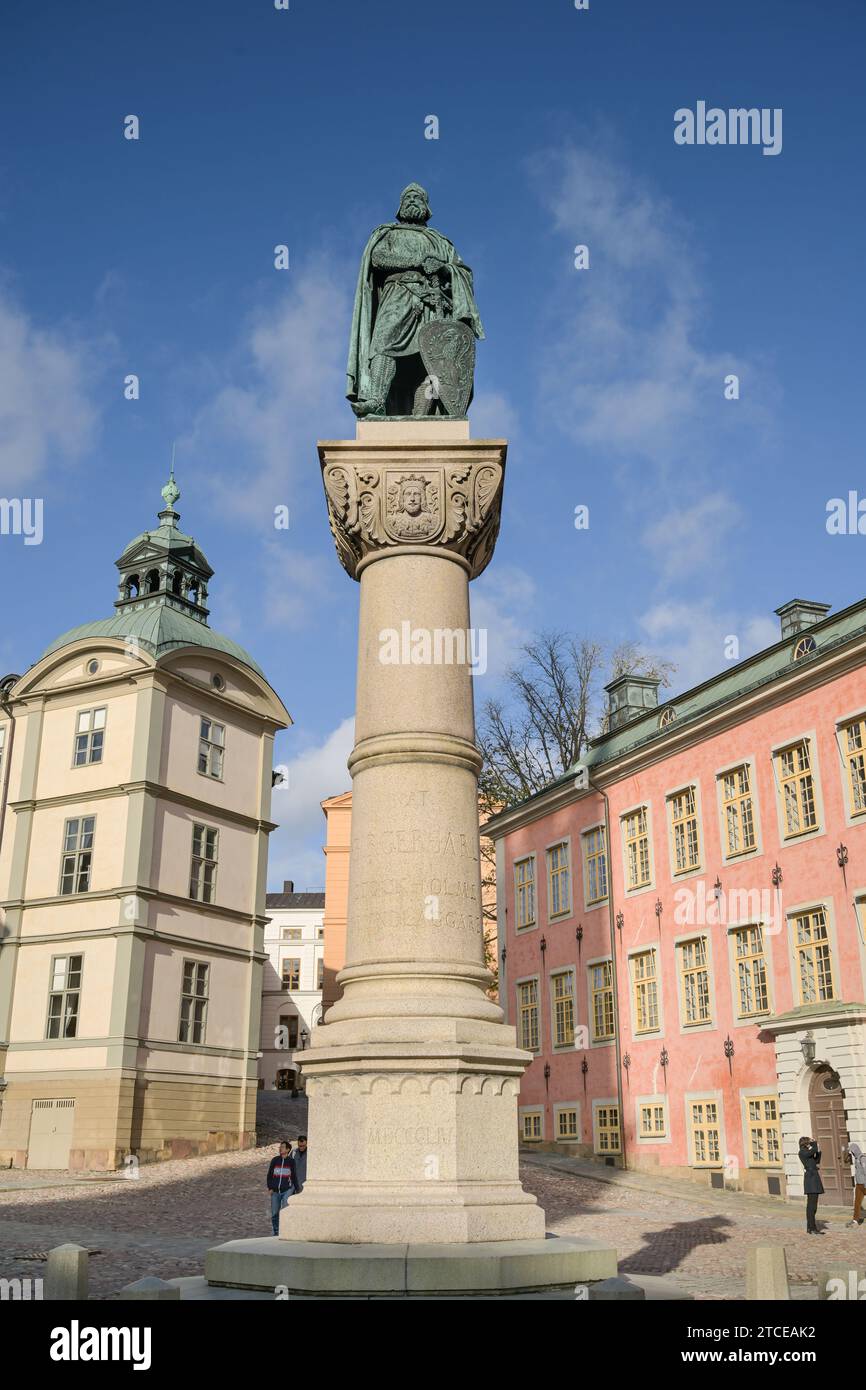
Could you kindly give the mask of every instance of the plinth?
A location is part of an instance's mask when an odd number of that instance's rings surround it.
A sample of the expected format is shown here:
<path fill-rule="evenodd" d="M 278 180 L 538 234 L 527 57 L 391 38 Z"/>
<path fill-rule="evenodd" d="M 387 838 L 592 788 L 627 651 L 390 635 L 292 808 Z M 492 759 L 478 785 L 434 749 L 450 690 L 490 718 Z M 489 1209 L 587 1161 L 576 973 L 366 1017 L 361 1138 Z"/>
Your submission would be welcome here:
<path fill-rule="evenodd" d="M 400 1243 L 488 1242 L 543 1238 L 544 1214 L 518 1181 L 517 1098 L 520 1076 L 531 1059 L 486 992 L 493 978 L 484 963 L 477 782 L 481 759 L 475 743 L 471 662 L 478 648 L 470 631 L 469 584 L 490 561 L 498 529 L 506 450 L 505 440 L 471 440 L 467 421 L 359 422 L 356 440 L 321 443 L 319 449 L 331 525 L 342 565 L 360 585 L 355 747 L 349 760 L 353 799 L 346 966 L 338 978 L 344 992 L 295 1061 L 303 1068 L 310 1105 L 308 1179 L 282 1215 L 280 1237 L 294 1241 Z"/>

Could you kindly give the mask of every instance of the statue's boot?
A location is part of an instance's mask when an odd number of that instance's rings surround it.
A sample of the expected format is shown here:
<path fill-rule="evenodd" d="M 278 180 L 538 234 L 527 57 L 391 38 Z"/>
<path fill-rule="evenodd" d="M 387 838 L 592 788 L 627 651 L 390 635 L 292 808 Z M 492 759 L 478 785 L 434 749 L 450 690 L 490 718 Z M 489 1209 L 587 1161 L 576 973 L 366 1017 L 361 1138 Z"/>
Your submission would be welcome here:
<path fill-rule="evenodd" d="M 394 358 L 383 354 L 379 354 L 371 359 L 369 373 L 370 395 L 357 405 L 355 414 L 368 416 L 387 415 L 387 400 L 396 371 L 396 362 Z"/>

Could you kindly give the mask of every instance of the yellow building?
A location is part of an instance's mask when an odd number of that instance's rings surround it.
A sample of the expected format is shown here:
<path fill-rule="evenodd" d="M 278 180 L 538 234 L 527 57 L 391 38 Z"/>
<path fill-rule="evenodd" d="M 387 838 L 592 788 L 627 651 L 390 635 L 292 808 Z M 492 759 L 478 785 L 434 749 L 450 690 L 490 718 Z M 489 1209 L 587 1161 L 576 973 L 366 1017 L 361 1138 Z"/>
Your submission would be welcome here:
<path fill-rule="evenodd" d="M 266 880 L 274 734 L 291 719 L 257 665 L 239 645 L 208 627 L 207 586 L 213 572 L 194 540 L 179 530 L 174 477 L 164 488 L 158 527 L 133 539 L 117 562 L 120 584 L 114 616 L 73 629 L 54 641 L 25 675 L 0 682 L 0 1165 L 111 1170 L 135 1155 L 142 1162 L 254 1143 Z"/>

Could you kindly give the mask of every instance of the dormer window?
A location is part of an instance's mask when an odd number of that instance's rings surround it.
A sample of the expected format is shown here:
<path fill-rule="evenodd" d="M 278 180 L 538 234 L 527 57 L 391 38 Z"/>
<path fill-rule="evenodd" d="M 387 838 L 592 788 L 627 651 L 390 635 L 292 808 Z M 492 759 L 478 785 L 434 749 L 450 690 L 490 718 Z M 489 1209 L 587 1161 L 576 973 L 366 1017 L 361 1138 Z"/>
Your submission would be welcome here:
<path fill-rule="evenodd" d="M 800 638 L 796 644 L 793 655 L 793 660 L 798 660 L 813 653 L 817 650 L 817 644 L 815 638 L 809 634 Z"/>
<path fill-rule="evenodd" d="M 659 720 L 659 729 L 665 729 L 674 723 L 677 717 L 677 712 L 674 707 L 668 706 L 663 711 Z"/>

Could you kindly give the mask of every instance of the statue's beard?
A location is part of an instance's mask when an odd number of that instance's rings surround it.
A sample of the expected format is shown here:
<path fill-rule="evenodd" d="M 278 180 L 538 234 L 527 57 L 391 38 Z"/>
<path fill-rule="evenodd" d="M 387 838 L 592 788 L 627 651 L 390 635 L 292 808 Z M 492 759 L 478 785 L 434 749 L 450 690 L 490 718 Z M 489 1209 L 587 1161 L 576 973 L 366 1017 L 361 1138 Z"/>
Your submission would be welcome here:
<path fill-rule="evenodd" d="M 426 223 L 429 217 L 429 211 L 423 203 L 408 200 L 402 204 L 398 213 L 398 217 L 400 221 L 422 224 Z"/>

